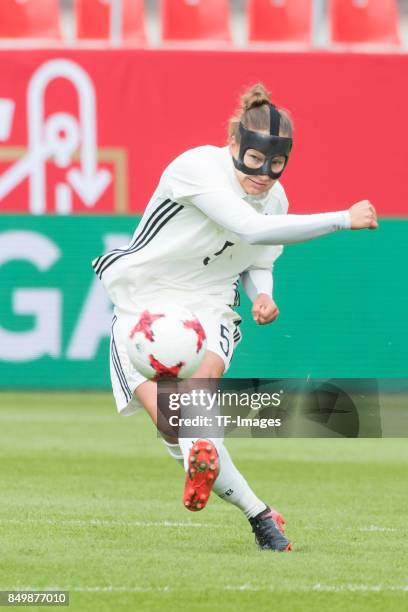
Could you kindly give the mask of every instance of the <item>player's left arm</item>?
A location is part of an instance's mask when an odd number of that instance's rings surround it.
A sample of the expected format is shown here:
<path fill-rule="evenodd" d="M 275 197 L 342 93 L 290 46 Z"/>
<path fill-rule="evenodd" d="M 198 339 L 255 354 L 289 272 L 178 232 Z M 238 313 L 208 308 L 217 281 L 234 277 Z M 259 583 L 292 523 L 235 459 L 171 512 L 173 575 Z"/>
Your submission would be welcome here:
<path fill-rule="evenodd" d="M 249 298 L 252 302 L 252 315 L 256 323 L 260 325 L 264 325 L 275 321 L 279 315 L 279 309 L 273 298 L 273 269 L 275 261 L 280 257 L 283 251 L 283 245 L 276 245 L 267 247 L 258 247 L 258 255 L 252 266 L 246 270 L 241 275 L 241 281 L 244 289 Z M 272 211 L 287 214 L 289 206 L 289 203 L 284 188 L 279 182 L 274 189 L 274 201 L 271 201 L 272 210 L 265 209 L 265 214 L 270 214 Z"/>
<path fill-rule="evenodd" d="M 272 270 L 264 268 L 253 268 L 253 267 L 241 273 L 241 279 L 244 290 L 252 302 L 252 315 L 255 322 L 260 325 L 264 325 L 272 322 L 278 318 L 279 310 L 272 296 L 273 282 Z"/>

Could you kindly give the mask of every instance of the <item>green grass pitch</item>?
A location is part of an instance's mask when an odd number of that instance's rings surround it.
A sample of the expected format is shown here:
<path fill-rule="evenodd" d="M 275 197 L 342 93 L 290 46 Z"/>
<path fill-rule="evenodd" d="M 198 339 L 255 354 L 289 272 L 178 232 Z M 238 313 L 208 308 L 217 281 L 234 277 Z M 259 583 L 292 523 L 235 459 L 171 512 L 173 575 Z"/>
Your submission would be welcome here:
<path fill-rule="evenodd" d="M 408 610 L 407 534 L 406 513 L 407 504 L 408 444 L 404 439 L 285 439 L 230 439 L 227 444 L 235 461 L 260 496 L 283 512 L 295 550 L 288 555 L 258 551 L 245 518 L 233 507 L 213 496 L 204 512 L 190 514 L 181 505 L 183 478 L 181 467 L 171 460 L 145 414 L 127 418 L 117 417 L 110 394 L 72 393 L 1 393 L 0 397 L 1 533 L 0 582 L 1 590 L 60 588 L 70 591 L 70 610 L 96 612 L 126 610 L 161 611 L 200 610 L 225 611 L 240 610 L 331 611 L 343 610 Z"/>

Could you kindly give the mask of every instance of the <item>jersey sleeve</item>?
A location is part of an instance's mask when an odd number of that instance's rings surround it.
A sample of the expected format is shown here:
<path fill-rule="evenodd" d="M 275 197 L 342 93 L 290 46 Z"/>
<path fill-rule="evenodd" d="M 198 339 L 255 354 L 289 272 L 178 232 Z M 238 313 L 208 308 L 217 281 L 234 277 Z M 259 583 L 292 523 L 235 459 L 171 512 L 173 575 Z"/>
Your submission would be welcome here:
<path fill-rule="evenodd" d="M 297 243 L 350 227 L 351 220 L 348 211 L 308 215 L 264 215 L 257 212 L 234 192 L 219 162 L 212 153 L 211 147 L 200 147 L 182 154 L 168 166 L 162 177 L 166 186 L 166 192 L 169 197 L 186 205 L 193 205 L 220 226 L 252 244 L 276 245 Z"/>
<path fill-rule="evenodd" d="M 241 281 L 245 292 L 251 301 L 253 302 L 259 294 L 263 293 L 272 297 L 273 283 L 272 270 L 257 268 L 259 269 L 246 269 L 241 275 Z"/>
<path fill-rule="evenodd" d="M 172 200 L 179 201 L 183 201 L 197 195 L 221 193 L 231 191 L 226 177 L 213 155 L 210 147 L 201 147 L 187 151 L 174 160 L 166 169 L 163 176 L 169 196 Z"/>
<path fill-rule="evenodd" d="M 350 215 L 347 210 L 330 213 L 303 215 L 280 214 L 274 215 L 264 215 L 257 212 L 249 205 L 232 191 L 225 190 L 215 190 L 209 193 L 196 195 L 191 198 L 191 202 L 218 225 L 234 233 L 242 239 L 252 244 L 278 245 L 285 244 L 292 244 L 312 239 L 344 229 L 350 228 L 351 222 Z"/>

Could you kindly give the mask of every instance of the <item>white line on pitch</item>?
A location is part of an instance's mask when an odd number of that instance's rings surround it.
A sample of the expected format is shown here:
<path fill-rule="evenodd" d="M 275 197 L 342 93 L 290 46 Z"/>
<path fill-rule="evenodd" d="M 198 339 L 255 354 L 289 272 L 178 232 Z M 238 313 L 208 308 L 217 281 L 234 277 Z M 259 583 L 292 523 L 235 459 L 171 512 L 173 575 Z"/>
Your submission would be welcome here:
<path fill-rule="evenodd" d="M 369 525 L 371 526 L 359 528 L 359 531 L 364 532 L 395 532 L 402 531 L 401 529 L 385 527 L 376 526 L 374 525 Z"/>
<path fill-rule="evenodd" d="M 176 528 L 180 527 L 189 528 L 200 528 L 217 527 L 217 524 L 212 524 L 189 522 L 155 521 L 120 521 L 100 519 L 91 519 L 87 520 L 79 519 L 61 519 L 61 520 L 34 518 L 21 519 L 7 518 L 0 518 L 0 524 L 12 524 L 23 525 L 31 523 L 58 526 L 90 527 L 94 526 L 111 527 L 161 527 Z"/>
<path fill-rule="evenodd" d="M 323 585 L 318 582 L 312 589 L 316 591 L 335 592 L 373 592 L 396 591 L 401 591 L 408 592 L 408 585 L 373 585 L 355 584 L 337 585 L 339 586 L 331 585 Z"/>
<path fill-rule="evenodd" d="M 292 591 L 309 592 L 317 591 L 318 592 L 373 592 L 396 591 L 408 591 L 408 585 L 401 585 L 393 586 L 348 584 L 335 586 L 336 585 L 323 585 L 318 583 L 312 586 L 300 586 L 293 588 L 277 587 L 266 587 L 247 584 L 236 586 L 227 585 L 223 590 L 232 591 L 250 591 L 259 592 L 263 591 L 280 592 Z"/>
<path fill-rule="evenodd" d="M 403 532 L 408 530 L 401 528 L 396 528 L 377 526 L 373 525 L 361 527 L 352 527 L 348 526 L 342 527 L 343 526 L 331 527 L 311 525 L 307 525 L 307 530 L 320 531 L 331 531 L 329 532 L 339 531 L 356 532 L 354 531 L 365 532 Z"/>
<path fill-rule="evenodd" d="M 234 591 L 268 591 L 281 592 L 290 591 L 311 592 L 315 591 L 320 592 L 374 592 L 397 591 L 408 592 L 408 585 L 375 585 L 355 584 L 333 585 L 326 585 L 318 583 L 314 585 L 300 585 L 294 588 L 266 587 L 253 585 L 249 583 L 237 586 L 233 586 L 227 585 L 223 590 Z"/>
<path fill-rule="evenodd" d="M 215 587 L 211 590 L 218 591 L 233 591 L 270 592 L 332 592 L 336 593 L 347 592 L 408 592 L 408 585 L 377 585 L 357 584 L 327 585 L 318 583 L 313 585 L 300 585 L 294 588 L 290 587 L 261 586 L 257 586 L 250 583 L 246 583 L 241 585 L 227 585 L 224 587 Z M 41 587 L 41 590 L 52 591 L 68 591 L 72 592 L 97 593 L 115 592 L 122 593 L 142 593 L 149 592 L 156 593 L 183 592 L 207 590 L 207 587 L 201 589 L 175 588 L 167 586 L 160 587 L 124 586 L 118 586 L 109 585 L 105 586 L 51 586 Z M 18 590 L 22 591 L 33 590 L 39 590 L 37 586 L 12 586 L 0 587 L 0 591 Z"/>
<path fill-rule="evenodd" d="M 38 524 L 56 526 L 91 527 L 93 526 L 108 527 L 154 527 L 177 528 L 210 528 L 219 527 L 218 524 L 205 523 L 185 522 L 159 521 L 125 521 L 101 519 L 55 519 L 29 518 L 25 519 L 5 518 L 0 518 L 0 524 L 14 524 L 18 525 L 33 524 Z M 386 527 L 371 525 L 363 527 L 330 527 L 330 528 L 315 526 L 308 526 L 306 529 L 316 531 L 341 531 L 354 532 L 356 531 L 368 533 L 373 532 L 403 532 L 407 529 Z"/>

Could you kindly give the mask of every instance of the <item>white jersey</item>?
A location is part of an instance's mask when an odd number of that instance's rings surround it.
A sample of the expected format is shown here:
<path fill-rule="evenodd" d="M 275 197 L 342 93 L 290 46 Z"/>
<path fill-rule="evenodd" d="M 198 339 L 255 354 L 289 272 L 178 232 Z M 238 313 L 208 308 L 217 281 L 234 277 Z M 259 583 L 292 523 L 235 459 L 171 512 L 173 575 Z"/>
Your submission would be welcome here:
<path fill-rule="evenodd" d="M 166 168 L 129 245 L 112 251 L 96 259 L 93 263 L 95 271 L 101 279 L 113 303 L 123 310 L 131 312 L 142 303 L 156 299 L 162 302 L 166 300 L 186 302 L 196 301 L 202 303 L 211 300 L 228 306 L 236 304 L 236 290 L 240 273 L 248 269 L 271 269 L 276 258 L 281 254 L 283 247 L 279 245 L 252 244 L 212 219 L 193 203 L 194 196 L 218 196 L 217 205 L 221 210 L 230 193 L 244 200 L 253 211 L 266 215 L 287 214 L 288 202 L 282 185 L 277 181 L 267 193 L 257 196 L 247 195 L 238 182 L 228 147 L 203 146 L 188 151 L 179 156 Z"/>

